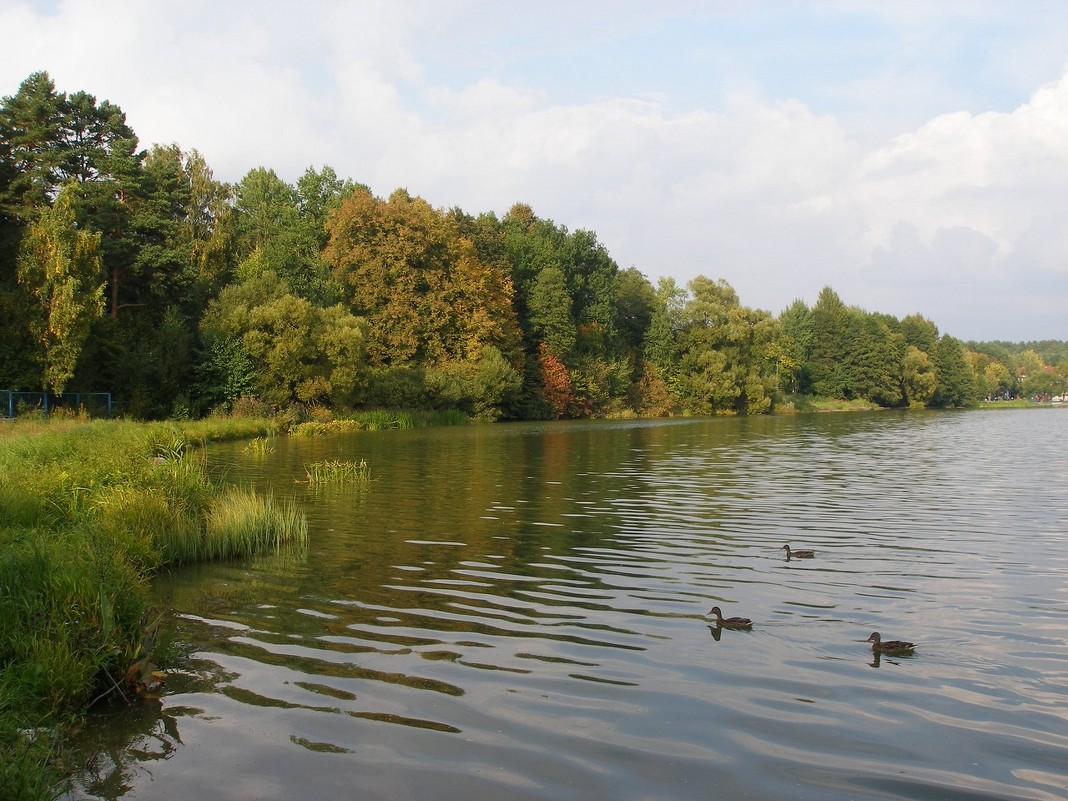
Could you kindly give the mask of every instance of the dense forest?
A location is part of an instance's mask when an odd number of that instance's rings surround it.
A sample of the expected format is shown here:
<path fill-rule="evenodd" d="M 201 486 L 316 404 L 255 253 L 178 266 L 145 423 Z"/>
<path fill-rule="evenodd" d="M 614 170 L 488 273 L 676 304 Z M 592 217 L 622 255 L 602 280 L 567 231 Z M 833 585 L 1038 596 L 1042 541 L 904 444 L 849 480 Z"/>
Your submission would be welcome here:
<path fill-rule="evenodd" d="M 808 396 L 860 400 L 887 407 L 963 407 L 982 399 L 1063 395 L 1068 387 L 1068 343 L 961 343 L 919 313 L 900 319 L 848 305 L 828 286 L 812 307 L 798 300 L 779 315 L 744 306 L 728 282 L 699 276 L 684 287 L 667 278 L 654 285 L 633 266 L 621 270 L 591 230 L 571 231 L 518 202 L 503 216 L 439 209 L 400 188 L 384 199 L 327 166 L 308 169 L 293 186 L 268 167 L 252 168 L 236 186 L 218 181 L 200 153 L 171 144 L 142 150 L 120 107 L 85 92 L 59 92 L 46 72 L 30 75 L 0 109 L 0 389 L 111 391 L 125 413 L 136 418 L 188 417 L 242 409 L 303 416 L 371 408 L 456 409 L 487 419 L 732 413 L 751 414 L 796 407 Z"/>

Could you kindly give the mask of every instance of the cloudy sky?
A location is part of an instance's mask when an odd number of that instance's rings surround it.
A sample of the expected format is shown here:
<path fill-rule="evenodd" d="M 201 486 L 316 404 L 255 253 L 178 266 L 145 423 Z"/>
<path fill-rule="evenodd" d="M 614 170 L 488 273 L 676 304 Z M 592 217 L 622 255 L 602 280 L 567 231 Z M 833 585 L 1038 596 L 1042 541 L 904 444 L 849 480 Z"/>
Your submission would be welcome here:
<path fill-rule="evenodd" d="M 237 181 L 252 167 L 265 166 L 292 182 L 309 166 L 329 165 L 384 197 L 400 186 L 438 206 L 502 215 L 517 201 L 569 229 L 592 229 L 621 267 L 635 266 L 651 280 L 670 275 L 683 284 L 697 274 L 728 280 L 745 305 L 779 312 L 797 298 L 811 304 L 828 285 L 848 304 L 901 317 L 918 311 L 961 340 L 1068 339 L 1068 4 L 1062 0 L 825 0 L 704 0 L 551 0 L 522 4 L 498 0 L 256 0 L 51 0 L 0 0 L 0 95 L 11 96 L 29 73 L 46 69 L 62 91 L 84 90 L 121 106 L 144 145 L 173 142 L 204 154 L 219 179 Z"/>

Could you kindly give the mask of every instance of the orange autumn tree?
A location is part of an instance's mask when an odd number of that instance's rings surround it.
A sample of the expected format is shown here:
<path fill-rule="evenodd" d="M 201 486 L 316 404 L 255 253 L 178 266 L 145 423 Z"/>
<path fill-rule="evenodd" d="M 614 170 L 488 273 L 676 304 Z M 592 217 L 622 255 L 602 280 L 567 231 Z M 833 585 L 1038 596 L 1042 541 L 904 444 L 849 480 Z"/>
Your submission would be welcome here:
<path fill-rule="evenodd" d="M 565 364 L 542 342 L 539 346 L 539 361 L 541 369 L 542 383 L 542 389 L 545 399 L 553 410 L 557 418 L 563 417 L 568 414 L 575 399 L 575 395 L 569 371 Z"/>
<path fill-rule="evenodd" d="M 336 280 L 344 289 L 353 312 L 371 323 L 367 349 L 372 363 L 381 366 L 430 366 L 478 360 L 487 346 L 499 350 L 514 365 L 518 364 L 520 333 L 512 303 L 513 287 L 505 265 L 482 260 L 469 239 L 461 235 L 457 221 L 400 188 L 385 202 L 364 189 L 358 189 L 337 209 L 327 222 L 329 241 L 324 254 Z"/>

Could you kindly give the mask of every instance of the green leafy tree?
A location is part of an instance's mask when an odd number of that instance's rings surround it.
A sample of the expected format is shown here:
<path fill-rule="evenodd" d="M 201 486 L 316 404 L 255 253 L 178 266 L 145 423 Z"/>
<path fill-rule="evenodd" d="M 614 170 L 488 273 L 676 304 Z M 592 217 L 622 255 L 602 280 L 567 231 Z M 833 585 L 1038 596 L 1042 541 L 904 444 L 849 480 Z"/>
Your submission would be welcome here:
<path fill-rule="evenodd" d="M 522 384 L 522 376 L 495 347 L 487 346 L 477 360 L 452 361 L 425 370 L 425 383 L 434 405 L 440 408 L 459 409 L 479 419 L 496 420 L 505 414 L 505 410 L 511 405 Z"/>
<path fill-rule="evenodd" d="M 683 404 L 699 415 L 724 412 L 754 414 L 769 411 L 777 386 L 776 379 L 781 331 L 776 320 L 768 312 L 742 307 L 734 289 L 724 280 L 714 281 L 700 275 L 689 283 L 691 298 L 683 312 L 683 323 L 678 337 L 681 356 L 679 364 L 679 386 Z"/>
<path fill-rule="evenodd" d="M 902 319 L 900 327 L 906 345 L 911 345 L 928 354 L 933 356 L 939 337 L 939 332 L 937 327 L 933 322 L 919 314 L 912 314 Z"/>
<path fill-rule="evenodd" d="M 36 325 L 29 310 L 18 306 L 16 265 L 20 262 L 21 241 L 42 212 L 58 199 L 65 182 L 78 183 L 77 190 L 70 189 L 66 199 L 82 232 L 100 231 L 103 235 L 97 242 L 98 268 L 110 275 L 117 288 L 117 274 L 132 251 L 122 234 L 126 229 L 125 195 L 135 188 L 140 156 L 136 151 L 136 140 L 120 108 L 80 91 L 71 96 L 57 91 L 46 71 L 29 75 L 15 95 L 0 102 L 0 305 L 12 311 L 1 324 L 8 353 L 0 361 L 0 368 L 9 382 L 19 385 L 26 381 L 28 364 L 38 360 L 33 339 L 25 335 Z"/>
<path fill-rule="evenodd" d="M 1055 384 L 1052 393 L 1055 396 L 1059 396 L 1063 397 L 1068 395 L 1068 358 L 1057 363 L 1053 370 L 1055 379 Z"/>
<path fill-rule="evenodd" d="M 903 387 L 906 401 L 911 408 L 923 408 L 932 400 L 937 387 L 937 375 L 934 363 L 929 355 L 914 345 L 907 345 L 902 365 L 902 375 Z"/>
<path fill-rule="evenodd" d="M 596 326 L 602 335 L 595 341 L 587 341 L 587 348 L 592 347 L 592 355 L 612 355 L 617 349 L 619 332 L 616 317 L 616 284 L 618 266 L 592 231 L 578 230 L 563 237 L 563 246 L 558 261 L 567 283 L 571 309 L 576 325 L 580 327 Z"/>
<path fill-rule="evenodd" d="M 318 311 L 315 347 L 319 354 L 319 365 L 327 381 L 327 395 L 330 402 L 335 408 L 350 408 L 358 404 L 368 372 L 368 363 L 366 350 L 368 331 L 366 321 L 353 316 L 341 303 Z"/>
<path fill-rule="evenodd" d="M 649 329 L 656 304 L 656 293 L 654 288 L 645 276 L 633 267 L 620 271 L 616 275 L 614 291 L 615 313 L 621 341 L 629 354 L 640 354 L 647 329 Z"/>
<path fill-rule="evenodd" d="M 544 269 L 552 267 L 560 270 L 558 253 L 562 250 L 564 234 L 549 221 L 539 219 L 528 204 L 516 203 L 500 223 L 500 239 L 503 252 L 508 264 L 515 291 L 514 304 L 520 326 L 527 338 L 527 344 L 536 350 L 536 339 L 530 321 L 530 307 L 529 302 L 538 278 Z"/>
<path fill-rule="evenodd" d="M 233 210 L 233 190 L 230 185 L 217 181 L 203 156 L 195 149 L 183 155 L 181 177 L 188 190 L 188 205 L 179 222 L 179 239 L 188 249 L 190 270 L 195 279 L 193 283 L 196 292 L 194 299 L 200 309 L 211 299 L 231 277 L 236 248 L 236 222 Z"/>
<path fill-rule="evenodd" d="M 34 221 L 30 223 L 20 246 L 18 264 L 19 280 L 38 305 L 39 314 L 31 322 L 30 328 L 39 347 L 43 370 L 41 387 L 61 393 L 74 372 L 93 319 L 101 314 L 104 308 L 103 285 L 100 279 L 100 234 L 80 230 L 75 222 L 73 185 L 67 185 L 60 193 L 52 207 L 43 207 Z"/>
<path fill-rule="evenodd" d="M 62 177 L 78 182 L 78 215 L 81 225 L 102 232 L 101 249 L 104 269 L 107 273 L 109 313 L 117 318 L 121 308 L 143 303 L 135 282 L 146 280 L 140 275 L 140 259 L 143 254 L 143 232 L 139 229 L 137 215 L 145 196 L 143 161 L 144 153 L 137 150 L 138 141 L 121 108 L 105 100 L 98 102 L 93 95 L 80 91 L 64 98 L 64 116 Z M 127 292 L 127 281 L 134 282 L 133 292 Z"/>
<path fill-rule="evenodd" d="M 1001 361 L 992 361 L 983 368 L 982 379 L 982 387 L 986 398 L 1008 398 L 1013 386 L 1013 378 L 1007 367 Z"/>
<path fill-rule="evenodd" d="M 327 218 L 357 189 L 370 190 L 365 185 L 339 178 L 332 167 L 326 165 L 317 171 L 312 167 L 308 167 L 296 184 L 298 210 L 301 217 L 315 233 L 320 250 L 326 247 L 329 240 L 329 234 L 326 228 Z"/>
<path fill-rule="evenodd" d="M 863 398 L 882 406 L 897 406 L 903 403 L 901 367 L 905 347 L 902 335 L 891 328 L 892 319 L 868 313 L 859 309 L 853 308 L 848 310 L 845 361 L 842 367 L 843 383 L 846 398 Z"/>
<path fill-rule="evenodd" d="M 256 397 L 278 408 L 285 408 L 296 402 L 305 403 L 344 402 L 354 397 L 358 390 L 357 383 L 367 367 L 364 352 L 367 325 L 353 317 L 342 307 L 323 309 L 291 293 L 287 284 L 268 270 L 243 283 L 225 288 L 210 306 L 201 326 L 207 339 L 236 341 L 256 369 Z"/>
<path fill-rule="evenodd" d="M 239 398 L 253 396 L 257 389 L 257 366 L 244 348 L 240 337 L 235 335 L 209 335 L 204 338 L 203 350 L 196 362 L 194 387 L 195 401 L 199 410 L 204 411 L 218 408 L 230 410 Z"/>
<path fill-rule="evenodd" d="M 780 377 L 780 385 L 784 391 L 807 395 L 813 392 L 809 363 L 814 345 L 811 310 L 802 300 L 797 299 L 779 315 L 779 321 L 783 331 L 783 361 L 791 366 Z"/>
<path fill-rule="evenodd" d="M 550 266 L 541 271 L 532 290 L 529 300 L 531 328 L 540 342 L 544 343 L 550 352 L 566 362 L 574 350 L 577 338 L 575 325 L 571 311 L 571 300 L 562 271 L 555 267 Z"/>
<path fill-rule="evenodd" d="M 670 387 L 674 385 L 677 373 L 679 356 L 677 334 L 682 328 L 682 313 L 687 298 L 686 291 L 677 285 L 673 278 L 663 277 L 658 281 L 648 327 L 643 338 L 642 353 L 644 360 L 656 367 L 656 376 Z"/>
<path fill-rule="evenodd" d="M 273 170 L 261 167 L 250 171 L 236 187 L 234 208 L 236 237 L 239 256 L 238 273 L 243 281 L 263 272 L 271 272 L 285 280 L 296 294 L 324 306 L 336 299 L 328 268 L 321 256 L 319 220 L 302 217 L 300 210 L 301 196 L 295 188 L 281 180 Z"/>
<path fill-rule="evenodd" d="M 1054 396 L 1063 394 L 1062 375 L 1065 369 L 1063 361 L 1056 369 L 1046 363 L 1042 356 L 1033 348 L 1028 348 L 1015 356 L 1014 360 L 1019 390 L 1024 397 L 1037 400 L 1047 400 Z"/>
<path fill-rule="evenodd" d="M 966 358 L 962 342 L 948 335 L 943 335 L 936 344 L 934 358 L 938 380 L 935 394 L 931 401 L 936 405 L 944 407 L 961 407 L 973 404 L 978 398 L 978 391 L 975 377 Z"/>

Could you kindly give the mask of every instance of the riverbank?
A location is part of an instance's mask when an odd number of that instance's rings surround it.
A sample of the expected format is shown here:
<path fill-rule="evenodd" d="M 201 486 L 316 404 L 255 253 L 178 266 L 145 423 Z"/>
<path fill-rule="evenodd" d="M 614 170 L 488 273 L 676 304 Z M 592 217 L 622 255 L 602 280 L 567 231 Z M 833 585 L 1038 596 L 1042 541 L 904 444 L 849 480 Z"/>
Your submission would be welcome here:
<path fill-rule="evenodd" d="M 220 487 L 209 480 L 198 457 L 198 447 L 209 441 L 272 436 L 278 425 L 266 419 L 217 418 L 190 422 L 142 423 L 61 419 L 16 421 L 0 427 L 0 796 L 8 801 L 50 799 L 63 776 L 63 744 L 86 707 L 109 696 L 121 703 L 151 692 L 156 681 L 151 649 L 156 615 L 147 608 L 147 581 L 163 567 L 210 558 L 225 558 L 304 541 L 308 530 L 302 513 L 250 490 Z"/>

